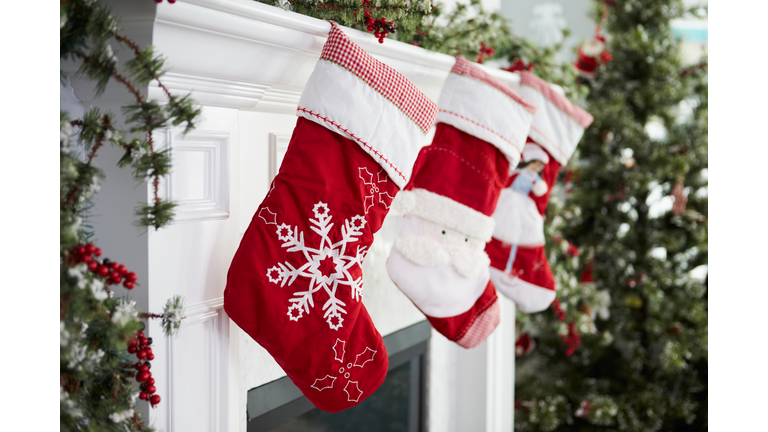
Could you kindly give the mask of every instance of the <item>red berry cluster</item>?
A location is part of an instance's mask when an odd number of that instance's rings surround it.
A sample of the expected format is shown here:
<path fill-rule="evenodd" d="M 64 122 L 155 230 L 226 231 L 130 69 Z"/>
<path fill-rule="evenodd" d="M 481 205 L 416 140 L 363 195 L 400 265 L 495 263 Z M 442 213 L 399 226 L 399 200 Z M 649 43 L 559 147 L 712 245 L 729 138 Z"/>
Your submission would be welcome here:
<path fill-rule="evenodd" d="M 369 4 L 371 0 L 361 0 L 364 7 L 364 13 L 365 23 L 367 31 L 372 32 L 379 41 L 379 43 L 383 43 L 385 36 L 390 33 L 395 33 L 396 29 L 396 25 L 392 22 L 389 22 L 383 17 L 376 19 L 372 18 L 370 10 L 365 5 Z"/>
<path fill-rule="evenodd" d="M 564 321 L 566 314 L 562 310 L 560 303 L 558 299 L 554 299 L 552 303 L 552 307 L 558 317 L 558 321 L 560 322 Z"/>
<path fill-rule="evenodd" d="M 106 258 L 101 261 L 96 260 L 102 253 L 101 249 L 90 243 L 84 245 L 80 245 L 70 250 L 72 261 L 72 265 L 76 265 L 80 263 L 86 263 L 90 271 L 100 276 L 105 277 L 108 284 L 116 285 L 122 283 L 126 289 L 134 289 L 137 278 L 137 274 L 133 272 L 129 272 L 125 265 L 113 262 Z"/>
<path fill-rule="evenodd" d="M 156 388 L 154 385 L 155 381 L 150 372 L 151 366 L 150 361 L 154 359 L 151 347 L 152 342 L 152 338 L 146 338 L 143 332 L 139 332 L 128 344 L 128 352 L 136 355 L 139 360 L 132 366 L 137 369 L 136 376 L 136 381 L 140 383 L 140 391 L 139 398 L 142 400 L 148 400 L 153 407 L 160 403 L 161 399 L 159 395 L 155 394 Z"/>
<path fill-rule="evenodd" d="M 176 2 L 176 0 L 168 0 L 168 2 L 172 4 Z M 156 0 L 157 3 L 160 3 L 164 0 Z"/>
<path fill-rule="evenodd" d="M 486 56 L 488 57 L 492 57 L 494 55 L 495 51 L 493 47 L 489 46 L 488 46 L 483 42 L 481 42 L 480 50 L 476 59 L 476 63 L 483 63 Z"/>
<path fill-rule="evenodd" d="M 581 340 L 580 336 L 576 330 L 575 323 L 572 321 L 568 323 L 568 335 L 560 335 L 561 342 L 567 346 L 565 352 L 566 356 L 572 355 L 575 351 L 581 344 Z"/>

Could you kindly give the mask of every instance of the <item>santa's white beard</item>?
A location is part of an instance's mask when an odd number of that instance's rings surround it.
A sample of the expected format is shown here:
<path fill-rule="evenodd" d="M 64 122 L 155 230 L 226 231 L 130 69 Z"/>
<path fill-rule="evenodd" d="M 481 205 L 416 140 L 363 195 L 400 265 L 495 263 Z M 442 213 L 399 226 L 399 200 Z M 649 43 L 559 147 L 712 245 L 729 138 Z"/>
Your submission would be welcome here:
<path fill-rule="evenodd" d="M 415 264 L 424 267 L 439 267 L 449 265 L 455 269 L 458 274 L 465 278 L 474 278 L 490 266 L 490 260 L 484 250 L 476 250 L 468 248 L 448 249 L 430 237 L 423 235 L 414 235 L 405 237 L 400 237 L 395 240 L 394 246 L 402 256 Z"/>

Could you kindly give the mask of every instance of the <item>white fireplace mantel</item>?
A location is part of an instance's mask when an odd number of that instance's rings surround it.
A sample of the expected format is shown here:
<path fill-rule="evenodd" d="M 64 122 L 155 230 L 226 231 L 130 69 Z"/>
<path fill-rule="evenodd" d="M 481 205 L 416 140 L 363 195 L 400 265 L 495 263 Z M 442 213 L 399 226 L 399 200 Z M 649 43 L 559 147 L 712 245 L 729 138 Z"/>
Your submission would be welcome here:
<path fill-rule="evenodd" d="M 188 0 L 170 4 L 163 2 L 158 5 L 153 27 L 153 44 L 167 59 L 168 72 L 162 80 L 173 92 L 186 93 L 191 91 L 195 100 L 205 105 L 273 112 L 294 112 L 301 92 L 318 59 L 330 28 L 328 22 L 287 11 L 250 0 Z M 378 59 L 402 73 L 430 98 L 437 101 L 442 84 L 454 63 L 453 57 L 392 40 L 387 40 L 381 45 L 373 35 L 344 27 L 351 40 Z M 494 68 L 483 67 L 488 73 L 514 88 L 519 84 L 519 76 Z M 150 87 L 150 97 L 162 98 L 162 94 L 156 84 Z"/>

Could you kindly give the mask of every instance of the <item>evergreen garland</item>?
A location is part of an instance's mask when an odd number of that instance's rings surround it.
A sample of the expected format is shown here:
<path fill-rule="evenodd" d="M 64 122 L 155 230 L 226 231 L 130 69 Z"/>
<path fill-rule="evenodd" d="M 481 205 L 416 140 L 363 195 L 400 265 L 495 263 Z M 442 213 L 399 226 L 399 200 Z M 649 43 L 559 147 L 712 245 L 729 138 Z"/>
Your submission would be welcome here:
<path fill-rule="evenodd" d="M 139 225 L 157 229 L 171 222 L 173 204 L 158 198 L 158 182 L 170 169 L 169 153 L 154 148 L 153 132 L 160 128 L 183 125 L 188 132 L 193 126 L 199 112 L 188 97 L 174 96 L 160 83 L 168 98 L 166 105 L 148 100 L 139 89 L 162 77 L 163 61 L 148 47 L 143 49 L 120 33 L 119 24 L 110 11 L 95 0 L 63 0 L 60 6 L 60 59 L 80 63 L 79 74 L 94 82 L 97 94 L 103 93 L 111 81 L 128 88 L 135 102 L 124 107 L 126 131 L 116 129 L 118 120 L 113 113 L 92 108 L 79 119 L 71 119 L 62 111 L 60 116 L 60 428 L 67 431 L 153 431 L 135 411 L 137 398 L 148 399 L 153 406 L 160 402 L 160 396 L 155 394 L 148 361 L 153 359 L 151 338 L 142 337 L 146 319 L 160 318 L 167 336 L 178 330 L 184 314 L 183 300 L 178 296 L 169 300 L 162 314 L 141 313 L 135 309 L 135 302 L 126 297 L 116 297 L 110 286 L 122 283 L 125 288 L 133 290 L 137 276 L 124 266 L 102 257 L 102 250 L 87 241 L 95 234 L 88 230 L 85 223 L 104 174 L 92 164 L 103 145 L 117 146 L 126 151 L 118 166 L 130 167 L 137 182 L 149 181 L 154 186 L 154 199 L 148 204 L 141 204 L 136 210 Z M 120 66 L 112 44 L 125 48 L 132 58 Z M 141 381 L 141 391 L 135 384 Z"/>

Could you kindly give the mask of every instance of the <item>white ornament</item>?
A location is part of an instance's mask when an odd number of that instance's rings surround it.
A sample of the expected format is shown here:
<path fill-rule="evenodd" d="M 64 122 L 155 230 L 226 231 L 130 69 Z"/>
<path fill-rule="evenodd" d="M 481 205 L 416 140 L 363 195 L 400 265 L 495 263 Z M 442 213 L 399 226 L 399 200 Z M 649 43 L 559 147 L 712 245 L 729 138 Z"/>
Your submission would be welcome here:
<path fill-rule="evenodd" d="M 304 233 L 284 223 L 277 226 L 276 233 L 284 248 L 288 248 L 287 252 L 298 252 L 304 264 L 297 268 L 287 261 L 276 265 L 267 270 L 266 275 L 270 282 L 284 286 L 291 286 L 298 277 L 309 279 L 309 286 L 306 291 L 298 291 L 293 293 L 287 313 L 291 321 L 297 321 L 310 312 L 310 308 L 314 306 L 314 294 L 323 289 L 330 299 L 323 305 L 324 316 L 330 328 L 336 330 L 342 327 L 344 319 L 341 314 L 346 314 L 345 304 L 338 296 L 339 287 L 349 287 L 350 297 L 355 301 L 360 301 L 362 297 L 362 276 L 354 279 L 350 272 L 355 266 L 360 266 L 367 252 L 367 247 L 358 245 L 352 253 L 353 244 L 357 242 L 367 221 L 362 214 L 345 220 L 341 228 L 342 241 L 332 243 L 329 234 L 333 225 L 331 212 L 326 203 L 318 202 L 313 207 L 314 219 L 309 219 L 311 229 L 320 236 L 320 242 L 316 249 L 305 245 Z"/>

